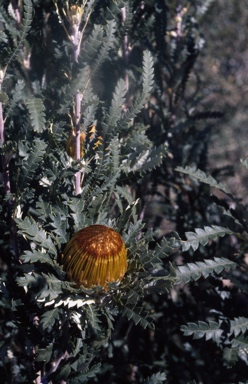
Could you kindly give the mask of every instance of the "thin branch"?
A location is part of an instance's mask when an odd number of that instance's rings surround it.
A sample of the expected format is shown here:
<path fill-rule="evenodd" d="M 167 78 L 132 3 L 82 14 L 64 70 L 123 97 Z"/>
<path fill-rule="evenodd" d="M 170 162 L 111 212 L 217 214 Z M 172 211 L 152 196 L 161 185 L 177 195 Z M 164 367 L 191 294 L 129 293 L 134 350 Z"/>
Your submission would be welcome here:
<path fill-rule="evenodd" d="M 127 98 L 125 108 L 123 109 L 127 111 L 129 107 L 129 95 L 128 97 L 129 91 L 129 76 L 128 71 L 129 59 L 130 51 L 129 44 L 129 40 L 127 31 L 124 31 L 123 51 L 123 55 L 125 64 L 125 83 L 127 94 Z M 122 22 L 125 30 L 126 14 L 126 7 L 122 7 L 124 8 L 121 8 L 122 20 Z"/>
<path fill-rule="evenodd" d="M 69 355 L 67 351 L 63 352 L 62 352 L 57 359 L 53 362 L 52 362 L 50 370 L 41 378 L 41 383 L 45 384 L 49 381 L 47 380 L 51 374 L 55 372 L 58 368 L 62 360 L 67 359 L 68 359 Z"/>
<path fill-rule="evenodd" d="M 80 133 L 81 135 L 80 128 L 81 108 L 82 97 L 82 93 L 78 91 L 75 97 L 75 123 L 76 131 L 75 142 L 75 146 L 76 160 L 80 160 L 80 145 L 81 147 L 80 138 Z M 80 170 L 76 173 L 75 178 L 75 191 L 76 195 L 81 193 L 81 170 Z"/>
<path fill-rule="evenodd" d="M 74 46 L 74 58 L 75 62 L 79 62 L 78 61 L 83 34 L 88 23 L 91 13 L 90 11 L 83 28 L 80 32 L 80 27 L 81 19 L 83 14 L 85 3 L 81 7 L 77 6 L 71 7 L 71 13 L 69 18 L 71 22 L 72 30 L 73 32 L 71 36 L 71 40 Z M 80 150 L 81 145 L 80 138 L 81 133 L 80 131 L 81 109 L 81 105 L 83 97 L 82 93 L 78 90 L 75 96 L 75 114 L 74 119 L 76 131 L 75 142 L 75 146 L 76 160 L 80 160 L 81 155 Z M 75 191 L 76 195 L 80 194 L 81 190 L 81 180 L 82 172 L 80 169 L 75 176 Z"/>
<path fill-rule="evenodd" d="M 10 195 L 11 191 L 10 181 L 9 164 L 11 157 L 12 153 L 1 154 L 2 175 L 3 185 L 4 183 L 5 196 Z M 13 200 L 9 200 L 9 208 L 8 206 L 10 220 L 11 238 L 12 246 L 16 259 L 18 259 L 19 255 L 17 235 L 16 225 L 13 216 Z M 0 137 L 1 145 L 4 146 L 5 142 L 5 131 L 3 113 L 3 106 L 1 101 L 0 104 Z M 2 69 L 0 72 L 0 93 L 1 91 L 2 84 L 4 77 L 4 72 Z"/>
<path fill-rule="evenodd" d="M 82 93 L 78 90 L 76 95 L 75 96 L 75 114 L 74 118 L 76 131 L 75 142 L 75 148 L 76 160 L 80 160 L 80 129 L 81 109 Z M 73 34 L 71 37 L 74 47 L 74 58 L 75 62 L 78 62 L 78 60 L 80 49 L 81 37 L 81 33 L 79 30 L 80 23 L 77 23 L 73 25 Z M 80 170 L 76 173 L 75 178 L 75 191 L 76 195 L 80 194 L 81 190 L 81 170 Z"/>
<path fill-rule="evenodd" d="M 127 68 L 129 63 L 129 43 L 127 31 L 124 32 L 123 52 L 124 59 L 126 67 L 125 80 L 126 87 L 127 93 L 129 90 L 129 76 L 127 72 Z M 125 29 L 126 15 L 126 7 L 123 7 L 121 10 L 122 18 L 122 22 Z"/>
<path fill-rule="evenodd" d="M 7 156 L 3 154 L 1 156 L 2 170 L 2 174 L 5 192 L 5 194 L 11 193 L 10 192 L 10 187 L 9 168 L 9 161 Z M 3 113 L 3 106 L 1 101 L 0 104 L 0 137 L 1 145 L 4 146 L 5 142 L 4 122 Z M 1 93 L 2 84 L 4 77 L 4 72 L 2 69 L 0 72 L 0 91 Z"/>

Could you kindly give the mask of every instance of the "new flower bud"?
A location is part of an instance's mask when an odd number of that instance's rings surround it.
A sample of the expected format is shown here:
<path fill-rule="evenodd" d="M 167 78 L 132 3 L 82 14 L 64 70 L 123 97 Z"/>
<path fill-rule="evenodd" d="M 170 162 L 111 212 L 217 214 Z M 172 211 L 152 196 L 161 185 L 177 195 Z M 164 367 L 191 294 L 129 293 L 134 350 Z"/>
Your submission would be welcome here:
<path fill-rule="evenodd" d="M 66 145 L 66 150 L 67 154 L 75 160 L 76 160 L 76 132 L 74 128 L 73 128 L 70 133 Z M 81 132 L 80 137 L 80 157 L 81 159 L 84 155 L 84 146 L 85 136 L 86 138 L 85 132 Z"/>

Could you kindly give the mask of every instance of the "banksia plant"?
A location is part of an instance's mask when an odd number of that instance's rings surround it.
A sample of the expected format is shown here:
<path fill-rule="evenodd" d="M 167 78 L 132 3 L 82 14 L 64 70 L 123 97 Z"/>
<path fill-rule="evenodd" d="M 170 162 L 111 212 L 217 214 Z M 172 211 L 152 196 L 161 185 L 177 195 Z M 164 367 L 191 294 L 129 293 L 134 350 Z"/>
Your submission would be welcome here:
<path fill-rule="evenodd" d="M 241 283 L 234 288 L 226 288 L 236 262 L 221 258 L 230 254 L 229 242 L 223 239 L 218 243 L 215 239 L 231 233 L 228 228 L 218 227 L 219 211 L 210 209 L 205 188 L 199 187 L 199 180 L 216 190 L 219 184 L 205 174 L 208 138 L 212 124 L 202 125 L 204 118 L 217 117 L 216 112 L 206 114 L 195 91 L 201 83 L 192 71 L 202 44 L 202 37 L 198 30 L 198 22 L 210 1 L 90 0 L 72 1 L 0 0 L 0 309 L 0 383 L 90 383 L 179 383 L 221 383 L 245 382 L 247 378 L 246 354 L 248 325 L 246 264 L 242 263 L 242 271 L 233 277 Z M 241 251 L 247 255 L 247 211 L 236 202 L 237 214 L 223 202 L 223 206 L 229 220 L 233 216 L 245 243 Z M 233 362 L 242 356 L 237 375 L 228 368 L 226 381 L 222 355 Z M 204 335 L 211 343 L 209 348 L 197 340 Z M 237 256 L 235 247 L 234 259 L 241 263 L 243 255 Z M 100 284 L 104 290 L 87 289 Z M 117 231 L 105 226 L 91 223 L 107 223 Z M 187 228 L 186 240 L 179 239 Z M 122 280 L 121 284 L 112 284 L 108 291 L 109 283 Z M 194 337 L 185 341 L 183 334 Z M 237 292 L 243 289 L 241 301 Z M 216 276 L 225 271 L 224 278 Z M 191 182 L 191 177 L 196 177 L 197 182 Z M 181 254 L 180 247 L 188 254 Z"/>
<path fill-rule="evenodd" d="M 87 287 L 90 287 L 94 285 L 101 285 L 106 287 L 107 283 L 122 279 L 127 269 L 127 251 L 123 241 L 119 233 L 110 228 L 103 225 L 92 225 L 78 231 L 67 244 L 63 256 L 63 265 L 69 279 L 76 282 L 78 286 L 83 285 Z"/>

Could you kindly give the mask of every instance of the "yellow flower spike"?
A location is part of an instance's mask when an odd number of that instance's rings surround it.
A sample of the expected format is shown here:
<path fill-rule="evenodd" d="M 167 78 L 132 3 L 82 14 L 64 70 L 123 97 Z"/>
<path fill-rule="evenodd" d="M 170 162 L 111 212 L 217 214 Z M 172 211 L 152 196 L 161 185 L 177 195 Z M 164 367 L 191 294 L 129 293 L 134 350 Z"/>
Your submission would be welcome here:
<path fill-rule="evenodd" d="M 122 279 L 127 269 L 127 251 L 123 241 L 119 233 L 108 227 L 96 224 L 82 229 L 75 234 L 67 244 L 62 256 L 63 268 L 67 273 L 69 279 L 76 282 L 78 286 L 83 285 L 89 288 L 94 285 L 99 285 L 107 287 L 107 283 Z"/>
<path fill-rule="evenodd" d="M 75 128 L 72 128 L 71 133 L 70 131 L 69 137 L 66 144 L 66 150 L 67 154 L 75 160 L 76 160 L 76 132 Z M 80 137 L 80 157 L 81 159 L 84 155 L 84 144 L 86 135 L 85 132 L 81 132 Z"/>

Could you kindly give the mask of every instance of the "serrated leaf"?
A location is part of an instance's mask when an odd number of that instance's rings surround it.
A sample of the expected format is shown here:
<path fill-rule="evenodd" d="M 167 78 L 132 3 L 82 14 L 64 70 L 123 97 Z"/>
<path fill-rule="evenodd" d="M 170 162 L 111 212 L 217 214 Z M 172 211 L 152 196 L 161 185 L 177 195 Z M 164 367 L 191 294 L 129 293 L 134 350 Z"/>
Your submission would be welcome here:
<path fill-rule="evenodd" d="M 144 381 L 144 384 L 161 384 L 166 381 L 167 378 L 165 373 L 161 373 L 159 372 L 155 374 L 154 374 L 148 378 Z"/>
<path fill-rule="evenodd" d="M 69 239 L 69 237 L 67 233 L 66 234 L 67 226 L 67 222 L 58 212 L 51 217 L 51 224 L 54 228 L 53 233 L 54 233 L 59 236 L 60 241 L 63 243 L 67 243 Z"/>
<path fill-rule="evenodd" d="M 172 238 L 168 239 L 164 237 L 161 242 L 161 243 L 156 245 L 154 252 L 155 255 L 159 258 L 164 258 L 169 256 L 175 249 L 178 245 L 177 241 L 176 240 Z"/>
<path fill-rule="evenodd" d="M 154 77 L 153 58 L 150 52 L 146 50 L 143 55 L 143 70 L 142 75 L 143 73 L 143 89 L 141 95 L 138 96 L 134 102 L 126 112 L 123 116 L 118 125 L 120 130 L 121 129 L 125 129 L 130 121 L 135 118 L 135 117 L 141 110 L 150 96 L 153 87 L 154 81 Z"/>
<path fill-rule="evenodd" d="M 231 319 L 231 324 L 230 331 L 231 335 L 233 333 L 235 337 L 239 334 L 241 333 L 245 333 L 248 329 L 248 318 L 243 317 L 239 317 L 232 320 Z"/>
<path fill-rule="evenodd" d="M 44 281 L 42 277 L 38 274 L 33 272 L 34 273 L 28 274 L 30 273 L 24 273 L 24 276 L 17 277 L 16 279 L 17 283 L 20 287 L 24 287 L 35 286 L 40 283 L 40 282 L 42 278 L 42 285 Z"/>
<path fill-rule="evenodd" d="M 55 321 L 59 319 L 59 308 L 54 308 L 54 309 L 47 311 L 41 316 L 41 320 L 40 323 L 44 329 L 52 327 L 55 323 Z"/>
<path fill-rule="evenodd" d="M 146 50 L 145 49 L 143 56 L 143 89 L 144 99 L 146 98 L 145 94 L 150 95 L 151 92 L 153 87 L 154 70 L 153 65 L 153 57 L 150 51 Z"/>
<path fill-rule="evenodd" d="M 5 114 L 5 120 L 6 120 L 8 116 L 12 113 L 14 109 L 17 104 L 23 102 L 23 95 L 25 86 L 25 82 L 22 80 L 17 80 L 17 82 L 13 90 L 13 95 L 9 102 L 8 107 Z"/>
<path fill-rule="evenodd" d="M 27 148 L 26 144 L 20 142 L 18 146 L 20 156 L 24 157 L 21 163 L 21 169 L 20 176 L 18 180 L 18 187 L 21 193 L 24 193 L 26 188 L 30 185 L 30 181 L 36 176 L 36 172 L 42 161 L 48 144 L 44 141 L 37 138 L 34 141 L 31 149 Z"/>
<path fill-rule="evenodd" d="M 236 364 L 237 360 L 238 362 L 238 357 L 239 349 L 237 348 L 231 348 L 225 347 L 223 353 L 223 358 L 226 366 L 227 364 L 228 366 Z"/>
<path fill-rule="evenodd" d="M 36 210 L 38 214 L 39 220 L 46 222 L 47 219 L 50 215 L 52 210 L 52 206 L 47 202 L 43 200 L 40 198 L 38 202 L 36 204 Z"/>
<path fill-rule="evenodd" d="M 31 240 L 38 245 L 47 250 L 47 252 L 57 256 L 57 252 L 56 248 L 51 239 L 43 229 L 39 227 L 39 226 L 36 222 L 32 217 L 25 217 L 24 220 L 16 219 L 16 222 L 18 226 L 19 230 L 18 232 L 30 240 Z"/>
<path fill-rule="evenodd" d="M 139 247 L 138 243 L 140 243 L 136 240 L 138 240 L 142 231 L 143 226 L 144 228 L 144 224 L 140 219 L 136 224 L 130 223 L 127 234 L 123 236 L 124 238 L 125 243 L 127 247 L 130 251 L 131 253 L 135 253 L 135 252 Z"/>
<path fill-rule="evenodd" d="M 148 327 L 151 327 L 151 322 L 146 319 L 146 315 L 147 314 L 143 313 L 143 309 L 142 307 L 138 307 L 134 305 L 131 308 L 130 304 L 129 306 L 125 305 L 123 308 L 123 313 L 122 311 L 123 316 L 125 316 L 130 320 L 134 321 L 135 325 L 136 325 L 140 324 L 144 329 Z"/>
<path fill-rule="evenodd" d="M 31 0 L 24 0 L 23 3 L 23 14 L 21 26 L 21 30 L 19 40 L 17 45 L 11 56 L 8 61 L 7 65 L 7 67 L 10 63 L 15 57 L 21 49 L 26 37 L 29 30 L 31 26 L 33 9 L 33 5 Z"/>
<path fill-rule="evenodd" d="M 126 170 L 129 172 L 136 172 L 138 171 L 142 173 L 144 172 L 150 171 L 161 165 L 162 162 L 167 153 L 167 147 L 165 144 L 161 144 L 160 146 L 145 150 L 140 153 L 134 152 L 130 157 L 131 161 L 126 164 L 130 164 L 128 169 Z"/>
<path fill-rule="evenodd" d="M 194 263 L 188 263 L 182 266 L 175 267 L 177 278 L 177 283 L 184 282 L 182 283 L 187 283 L 190 281 L 196 281 L 202 276 L 206 279 L 211 273 L 215 273 L 219 274 L 224 270 L 230 271 L 228 270 L 236 268 L 237 264 L 227 259 L 223 258 L 219 258 L 215 257 L 214 259 L 208 259 L 203 261 L 199 261 Z"/>
<path fill-rule="evenodd" d="M 220 324 L 214 321 L 209 321 L 208 323 L 201 321 L 200 321 L 196 323 L 189 322 L 187 325 L 182 325 L 180 328 L 181 330 L 184 334 L 184 336 L 193 336 L 194 339 L 199 339 L 204 337 L 205 335 L 206 340 L 214 339 L 213 340 L 218 342 L 224 330 L 220 329 Z"/>
<path fill-rule="evenodd" d="M 38 262 L 43 263 L 47 263 L 54 266 L 54 263 L 50 256 L 48 254 L 39 252 L 35 250 L 31 251 L 24 251 L 24 254 L 19 258 L 22 260 L 26 263 L 33 263 Z"/>
<path fill-rule="evenodd" d="M 117 84 L 114 91 L 113 97 L 109 111 L 106 115 L 106 121 L 102 123 L 103 125 L 105 135 L 111 132 L 115 129 L 117 124 L 121 117 L 122 113 L 123 105 L 125 101 L 126 87 L 124 80 L 120 79 Z"/>
<path fill-rule="evenodd" d="M 116 31 L 116 23 L 114 19 L 107 21 L 107 23 L 105 27 L 105 36 L 102 40 L 102 42 L 100 50 L 96 60 L 94 63 L 92 70 L 92 76 L 94 75 L 104 61 L 108 58 L 109 50 L 113 47 L 114 39 L 114 35 Z"/>
<path fill-rule="evenodd" d="M 77 231 L 85 226 L 85 203 L 83 199 L 73 198 L 71 198 L 68 203 L 68 205 L 72 213 L 70 214 L 74 221 L 75 232 L 76 231 Z"/>
<path fill-rule="evenodd" d="M 232 340 L 232 346 L 235 347 L 239 347 L 240 349 L 244 349 L 248 350 L 248 337 L 242 336 L 244 335 L 240 335 L 238 336 L 233 339 Z"/>
<path fill-rule="evenodd" d="M 95 377 L 98 372 L 99 374 L 101 367 L 101 363 L 98 363 L 89 368 L 83 372 L 78 373 L 75 378 L 75 376 L 70 380 L 70 384 L 80 384 L 84 382 L 88 382 L 89 379 Z"/>
<path fill-rule="evenodd" d="M 214 225 L 212 226 L 205 226 L 204 229 L 198 228 L 195 229 L 195 232 L 187 232 L 185 233 L 187 240 L 188 241 L 183 241 L 181 242 L 182 246 L 182 250 L 183 252 L 188 251 L 189 248 L 192 247 L 194 251 L 197 250 L 200 244 L 204 246 L 210 241 L 208 240 L 213 240 L 219 237 L 223 237 L 227 234 L 231 235 L 234 232 L 226 228 L 219 226 Z"/>
<path fill-rule="evenodd" d="M 86 314 L 87 317 L 90 325 L 92 326 L 94 330 L 99 331 L 101 330 L 100 325 L 101 322 L 99 318 L 99 313 L 98 313 L 96 308 L 94 304 L 87 304 L 89 305 L 85 306 Z"/>
<path fill-rule="evenodd" d="M 187 166 L 185 168 L 181 167 L 177 167 L 175 170 L 179 172 L 181 172 L 195 178 L 201 182 L 210 185 L 208 186 L 216 188 L 226 193 L 226 194 L 230 194 L 229 193 L 227 189 L 222 183 L 218 183 L 211 175 L 209 176 L 207 176 L 204 172 L 200 170 L 195 167 L 191 167 Z"/>
<path fill-rule="evenodd" d="M 126 187 L 123 187 L 116 185 L 116 189 L 119 195 L 120 195 L 125 198 L 125 200 L 129 203 L 127 204 L 132 204 L 134 201 L 132 196 L 130 192 Z"/>
<path fill-rule="evenodd" d="M 45 108 L 42 100 L 41 97 L 33 97 L 26 100 L 26 105 L 29 112 L 32 128 L 33 126 L 34 131 L 41 133 L 45 128 Z"/>

